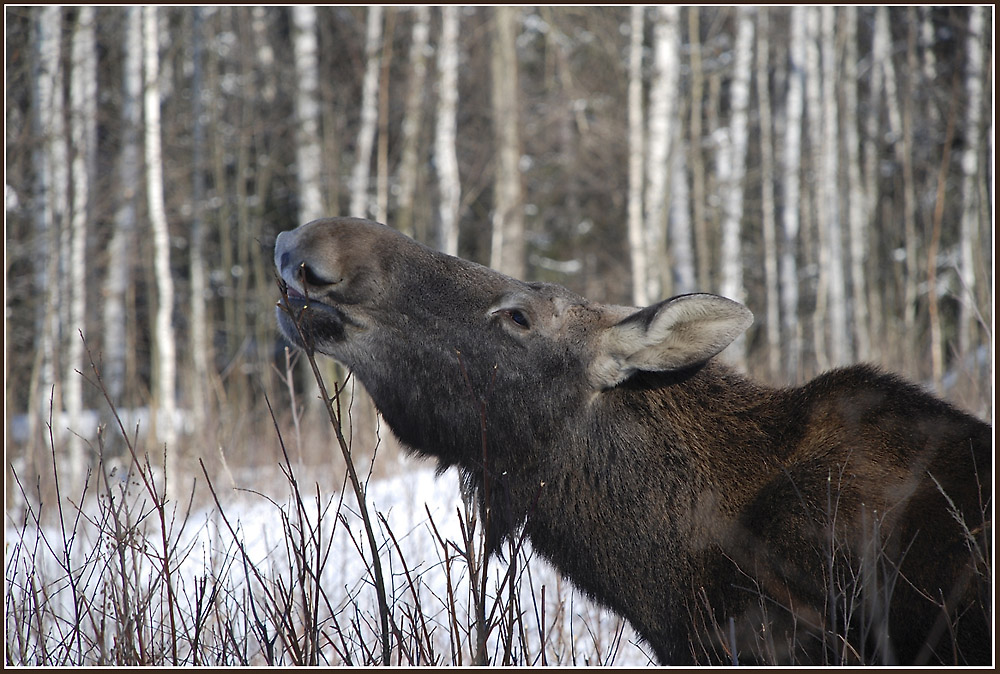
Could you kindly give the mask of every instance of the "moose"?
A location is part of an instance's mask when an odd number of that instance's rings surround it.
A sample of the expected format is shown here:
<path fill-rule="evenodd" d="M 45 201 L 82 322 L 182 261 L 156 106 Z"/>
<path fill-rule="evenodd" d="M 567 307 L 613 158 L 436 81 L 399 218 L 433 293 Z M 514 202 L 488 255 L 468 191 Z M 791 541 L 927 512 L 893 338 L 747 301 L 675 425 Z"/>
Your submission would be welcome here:
<path fill-rule="evenodd" d="M 813 657 L 822 662 L 988 664 L 992 657 L 991 569 L 992 427 L 896 376 L 862 364 L 830 371 L 798 388 L 772 388 L 753 381 L 715 357 L 750 326 L 754 316 L 742 304 L 707 292 L 679 296 L 642 308 L 593 303 L 557 284 L 525 282 L 425 246 L 382 224 L 353 217 L 316 220 L 277 236 L 274 255 L 282 295 L 276 315 L 282 332 L 297 346 L 336 358 L 362 382 L 390 429 L 411 452 L 435 458 L 442 470 L 455 465 L 477 500 L 491 553 L 519 534 L 589 596 L 627 619 L 663 664 L 729 662 L 750 652 L 733 653 L 732 633 L 758 643 L 766 636 L 791 659 Z"/>

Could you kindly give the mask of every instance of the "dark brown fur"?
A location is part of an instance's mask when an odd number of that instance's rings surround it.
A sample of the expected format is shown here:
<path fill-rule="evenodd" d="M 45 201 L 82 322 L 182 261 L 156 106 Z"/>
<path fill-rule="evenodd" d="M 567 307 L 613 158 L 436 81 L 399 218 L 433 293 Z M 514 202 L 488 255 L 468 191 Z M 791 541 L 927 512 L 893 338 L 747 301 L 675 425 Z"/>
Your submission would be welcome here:
<path fill-rule="evenodd" d="M 711 358 L 749 324 L 749 312 L 735 303 L 706 294 L 675 298 L 642 310 L 596 304 L 552 284 L 527 284 L 475 264 L 432 251 L 382 225 L 361 220 L 335 219 L 311 223 L 279 237 L 274 260 L 290 291 L 277 316 L 287 337 L 340 360 L 362 381 L 395 434 L 414 451 L 437 458 L 441 467 L 457 466 L 480 499 L 492 551 L 522 527 L 537 550 L 593 597 L 629 619 L 665 664 L 729 659 L 711 629 L 733 617 L 747 633 L 760 633 L 763 620 L 779 648 L 794 631 L 794 644 L 779 657 L 817 660 L 988 663 L 991 656 L 989 585 L 991 570 L 976 558 L 990 559 L 991 427 L 901 380 L 862 365 L 830 372 L 799 388 L 780 390 L 757 385 Z M 485 405 L 487 453 L 483 459 L 480 405 Z M 846 606 L 852 606 L 848 629 L 844 628 Z"/>

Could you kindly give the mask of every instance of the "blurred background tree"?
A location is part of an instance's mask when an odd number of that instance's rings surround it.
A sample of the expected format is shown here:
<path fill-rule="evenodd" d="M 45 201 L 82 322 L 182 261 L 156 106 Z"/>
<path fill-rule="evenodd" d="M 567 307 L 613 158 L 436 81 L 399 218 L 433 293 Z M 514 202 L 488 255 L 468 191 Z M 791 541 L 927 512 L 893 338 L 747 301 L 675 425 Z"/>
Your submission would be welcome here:
<path fill-rule="evenodd" d="M 271 258 L 274 235 L 320 215 L 376 216 L 434 246 L 538 280 L 556 281 L 598 301 L 637 304 L 692 290 L 725 293 L 749 305 L 758 319 L 733 357 L 742 368 L 777 385 L 800 383 L 822 369 L 862 359 L 902 372 L 984 418 L 992 415 L 993 237 L 993 7 L 601 8 L 214 7 L 106 8 L 6 7 L 5 331 L 6 457 L 25 475 L 47 443 L 49 408 L 68 461 L 87 466 L 97 423 L 84 412 L 102 408 L 102 395 L 76 372 L 90 373 L 81 331 L 117 406 L 152 410 L 159 438 L 177 457 L 219 455 L 242 467 L 270 459 L 264 394 L 287 411 L 283 346 L 274 325 L 275 286 Z M 324 462 L 327 444 L 320 441 L 302 460 Z M 302 371 L 298 390 L 311 396 Z"/>

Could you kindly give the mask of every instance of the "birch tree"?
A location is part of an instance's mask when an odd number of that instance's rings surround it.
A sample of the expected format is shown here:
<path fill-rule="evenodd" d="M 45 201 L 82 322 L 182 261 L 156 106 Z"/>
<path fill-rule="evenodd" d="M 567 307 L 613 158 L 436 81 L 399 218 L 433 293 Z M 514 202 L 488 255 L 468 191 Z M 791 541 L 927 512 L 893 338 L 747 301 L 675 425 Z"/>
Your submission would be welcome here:
<path fill-rule="evenodd" d="M 780 313 L 778 271 L 778 251 L 776 235 L 774 183 L 774 153 L 769 72 L 769 8 L 761 7 L 757 11 L 756 70 L 755 76 L 758 105 L 760 111 L 761 215 L 766 310 L 765 317 L 768 369 L 770 376 L 776 378 L 780 371 L 781 356 Z"/>
<path fill-rule="evenodd" d="M 203 32 L 202 9 L 199 5 L 192 8 L 192 24 L 190 34 L 192 58 L 191 104 L 192 128 L 192 208 L 191 241 L 189 259 L 191 321 L 190 326 L 190 336 L 192 372 L 188 385 L 191 391 L 191 404 L 196 428 L 203 428 L 207 412 L 207 397 L 206 382 L 209 375 L 210 349 L 206 305 L 207 284 L 205 264 L 205 235 L 204 206 L 205 200 L 204 159 L 205 130 L 202 111 L 203 81 Z"/>
<path fill-rule="evenodd" d="M 649 272 L 643 223 L 644 133 L 642 58 L 644 35 L 644 7 L 633 5 L 631 9 L 631 22 L 628 71 L 628 155 L 629 159 L 627 216 L 628 220 L 628 235 L 632 276 L 632 301 L 637 306 L 647 306 L 650 302 L 647 283 Z"/>
<path fill-rule="evenodd" d="M 418 173 L 419 139 L 423 116 L 423 96 L 426 83 L 426 53 L 428 45 L 430 10 L 427 5 L 420 5 L 413 8 L 414 13 L 409 54 L 410 73 L 405 103 L 405 110 L 402 126 L 402 152 L 399 169 L 399 193 L 396 223 L 399 230 L 408 235 L 423 239 L 423 236 L 418 236 L 414 226 L 414 203 Z"/>
<path fill-rule="evenodd" d="M 806 269 L 815 268 L 814 309 L 810 316 L 812 343 L 812 352 L 816 360 L 816 366 L 819 371 L 829 369 L 825 319 L 828 305 L 827 286 L 828 282 L 827 265 L 828 250 L 820 238 L 825 235 L 820 227 L 821 191 L 826 187 L 820 184 L 823 156 L 823 101 L 820 45 L 820 12 L 818 7 L 809 7 L 806 16 L 805 78 L 805 110 L 807 135 L 803 143 L 808 160 L 806 165 L 809 178 L 802 192 L 806 219 L 802 230 L 803 254 Z"/>
<path fill-rule="evenodd" d="M 326 215 L 322 192 L 322 161 L 320 137 L 320 110 L 318 100 L 318 48 L 316 32 L 316 7 L 298 5 L 291 8 L 293 27 L 293 47 L 295 59 L 296 87 L 295 101 L 296 119 L 296 165 L 299 195 L 299 223 L 303 224 Z"/>
<path fill-rule="evenodd" d="M 799 228 L 801 140 L 804 99 L 805 21 L 807 9 L 803 7 L 793 7 L 791 11 L 791 26 L 789 42 L 788 84 L 785 101 L 785 129 L 782 174 L 783 194 L 781 220 L 782 245 L 780 271 L 782 318 L 784 327 L 787 356 L 786 362 L 787 374 L 793 383 L 798 381 L 800 375 L 801 333 L 798 310 L 799 296 L 797 258 Z"/>
<path fill-rule="evenodd" d="M 110 397 L 116 404 L 120 404 L 125 390 L 126 369 L 126 350 L 129 338 L 125 316 L 126 294 L 132 280 L 132 266 L 129 252 L 134 244 L 141 170 L 140 141 L 139 136 L 142 114 L 142 10 L 138 7 L 129 7 L 125 10 L 122 74 L 122 100 L 120 121 L 121 147 L 117 160 L 116 172 L 118 200 L 113 221 L 113 231 L 108 250 L 109 262 L 104 284 L 102 357 L 104 368 L 104 381 Z"/>
<path fill-rule="evenodd" d="M 985 10 L 982 6 L 970 7 L 968 30 L 966 41 L 967 64 L 965 74 L 965 89 L 967 93 L 966 109 L 964 122 L 966 142 L 961 154 L 962 185 L 961 189 L 962 211 L 960 224 L 958 273 L 962 287 L 957 328 L 958 336 L 958 351 L 963 357 L 970 352 L 977 314 L 976 299 L 976 279 L 974 255 L 979 228 L 978 182 L 980 178 L 981 112 L 983 89 L 983 75 L 985 67 L 984 50 L 990 26 L 984 17 Z"/>
<path fill-rule="evenodd" d="M 668 227 L 670 246 L 670 269 L 672 276 L 671 294 L 689 293 L 696 290 L 695 265 L 687 172 L 687 154 L 683 151 L 682 130 L 680 122 L 673 125 L 674 138 L 672 142 L 670 177 L 670 203 L 668 215 Z"/>
<path fill-rule="evenodd" d="M 439 227 L 437 237 L 439 249 L 450 255 L 458 255 L 459 226 L 459 212 L 461 200 L 461 187 L 456 146 L 457 129 L 459 8 L 453 4 L 441 7 L 442 27 L 437 56 L 438 98 L 434 145 L 435 161 L 439 191 Z"/>
<path fill-rule="evenodd" d="M 95 8 L 88 6 L 80 7 L 73 33 L 71 52 L 70 98 L 70 131 L 74 152 L 71 165 L 72 179 L 72 196 L 71 239 L 69 275 L 70 330 L 64 378 L 65 400 L 71 431 L 68 437 L 68 450 L 71 474 L 75 484 L 82 484 L 86 468 L 80 422 L 83 409 L 82 372 L 86 371 L 84 365 L 84 346 L 81 337 L 86 331 L 87 248 L 88 224 L 91 218 L 91 183 L 96 164 L 97 108 L 97 58 L 95 34 Z"/>
<path fill-rule="evenodd" d="M 859 130 L 858 57 L 857 41 L 858 9 L 854 7 L 844 7 L 843 12 L 843 41 L 845 48 L 841 81 L 844 104 L 842 123 L 848 191 L 847 198 L 848 210 L 847 215 L 849 242 L 848 256 L 850 276 L 853 340 L 858 360 L 867 361 L 871 358 L 869 317 L 866 298 L 867 280 L 865 265 L 868 254 L 866 218 L 866 198 L 863 185 Z"/>
<path fill-rule="evenodd" d="M 392 62 L 393 38 L 397 10 L 391 6 L 385 9 L 385 21 L 384 36 L 381 40 L 381 50 L 379 80 L 377 91 L 377 140 L 376 163 L 376 181 L 374 215 L 376 221 L 384 223 L 388 221 L 388 178 L 389 112 L 390 70 Z"/>
<path fill-rule="evenodd" d="M 349 214 L 358 217 L 369 217 L 369 184 L 371 160 L 378 118 L 378 76 L 380 68 L 380 54 L 382 38 L 382 6 L 373 5 L 368 8 L 366 27 L 365 56 L 365 70 L 362 84 L 360 122 L 357 138 L 357 154 L 351 180 L 351 196 Z"/>
<path fill-rule="evenodd" d="M 823 106 L 822 119 L 821 159 L 818 184 L 820 189 L 818 201 L 817 220 L 820 231 L 821 256 L 820 273 L 825 274 L 828 302 L 828 313 L 820 317 L 828 331 L 830 344 L 829 351 L 833 367 L 849 363 L 851 349 L 847 329 L 846 299 L 840 213 L 840 198 L 838 192 L 838 122 L 836 80 L 837 47 L 835 37 L 835 15 L 833 6 L 825 5 L 820 10 L 820 29 L 822 93 Z"/>
<path fill-rule="evenodd" d="M 158 10 L 154 7 L 144 7 L 143 14 L 144 93 L 145 132 L 144 136 L 147 204 L 154 254 L 154 270 L 157 293 L 154 332 L 154 350 L 156 354 L 155 382 L 156 436 L 161 446 L 165 445 L 167 458 L 166 475 L 177 480 L 176 413 L 176 348 L 173 321 L 174 284 L 171 272 L 170 243 L 164 200 L 161 142 L 159 67 L 159 41 Z"/>
<path fill-rule="evenodd" d="M 888 8 L 880 4 L 876 9 L 873 39 L 873 67 L 879 69 L 882 83 L 889 129 L 893 139 L 894 154 L 903 171 L 902 188 L 904 244 L 906 272 L 903 282 L 903 339 L 911 339 L 915 318 L 917 273 L 916 269 L 915 200 L 910 153 L 907 151 L 909 126 L 904 124 L 903 114 L 900 107 L 901 96 L 898 89 L 898 82 L 890 48 L 892 41 L 890 30 Z"/>
<path fill-rule="evenodd" d="M 492 85 L 492 107 L 496 149 L 494 189 L 494 206 L 492 224 L 491 267 L 516 278 L 523 278 L 526 270 L 524 213 L 520 169 L 520 152 L 518 74 L 515 35 L 516 7 L 493 7 L 493 37 L 490 65 Z"/>
<path fill-rule="evenodd" d="M 33 24 L 34 65 L 32 99 L 34 106 L 33 122 L 35 135 L 39 140 L 33 155 L 36 204 L 34 210 L 36 236 L 35 257 L 40 262 L 35 268 L 35 291 L 42 301 L 33 303 L 38 347 L 35 351 L 29 388 L 28 414 L 30 443 L 40 440 L 41 429 L 51 410 L 58 412 L 62 407 L 62 395 L 59 368 L 60 340 L 63 327 L 59 307 L 63 305 L 59 276 L 62 236 L 69 210 L 68 175 L 68 150 L 65 133 L 61 28 L 63 12 L 60 7 L 46 6 L 37 10 Z"/>
<path fill-rule="evenodd" d="M 754 35 L 753 10 L 741 5 L 736 14 L 737 33 L 733 47 L 734 55 L 733 73 L 730 88 L 730 124 L 728 130 L 722 129 L 718 132 L 717 171 L 722 199 L 722 220 L 720 262 L 721 272 L 720 294 L 738 301 L 744 301 L 742 250 L 740 241 L 748 136 L 748 117 L 750 82 Z M 730 359 L 741 364 L 745 361 L 745 340 L 742 336 L 727 349 Z"/>
<path fill-rule="evenodd" d="M 701 8 L 687 7 L 691 81 L 688 154 L 691 174 L 691 207 L 694 224 L 694 234 L 697 264 L 697 283 L 699 288 L 709 288 L 711 281 L 712 256 L 709 243 L 708 228 L 708 219 L 705 212 L 705 171 L 702 153 L 703 134 L 702 129 L 702 111 L 705 79 L 702 65 L 699 12 Z"/>
<path fill-rule="evenodd" d="M 677 6 L 661 5 L 654 9 L 653 63 L 649 99 L 646 166 L 645 221 L 645 242 L 648 257 L 647 298 L 651 301 L 669 293 L 670 277 L 666 244 L 666 197 L 671 141 L 673 137 L 672 124 L 676 124 L 679 63 L 679 41 L 678 28 L 679 10 Z"/>

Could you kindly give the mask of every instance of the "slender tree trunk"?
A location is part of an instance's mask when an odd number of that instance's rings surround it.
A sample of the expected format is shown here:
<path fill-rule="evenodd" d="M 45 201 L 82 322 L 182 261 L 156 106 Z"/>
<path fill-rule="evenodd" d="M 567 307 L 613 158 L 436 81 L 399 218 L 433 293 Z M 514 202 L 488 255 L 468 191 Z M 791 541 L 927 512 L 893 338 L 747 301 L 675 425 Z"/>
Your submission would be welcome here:
<path fill-rule="evenodd" d="M 804 96 L 805 37 L 805 7 L 794 7 L 791 11 L 791 26 L 787 92 L 786 97 L 786 117 L 783 159 L 783 169 L 782 244 L 780 274 L 782 295 L 782 314 L 785 336 L 787 377 L 794 383 L 799 381 L 802 335 L 798 310 L 799 296 L 797 256 L 799 228 L 801 140 Z"/>
<path fill-rule="evenodd" d="M 204 428 L 207 415 L 207 380 L 210 375 L 209 370 L 211 344 L 208 338 L 208 330 L 206 304 L 207 284 L 205 262 L 205 236 L 204 205 L 205 201 L 204 156 L 205 132 L 202 112 L 203 72 L 203 31 L 202 8 L 196 5 L 192 10 L 191 38 L 192 42 L 192 80 L 191 84 L 192 116 L 192 220 L 190 240 L 190 301 L 191 311 L 190 336 L 192 371 L 189 381 L 194 426 L 200 431 Z"/>
<path fill-rule="evenodd" d="M 690 54 L 691 84 L 691 103 L 689 127 L 689 146 L 691 177 L 691 196 L 697 266 L 697 287 L 704 289 L 710 287 L 711 279 L 710 273 L 712 258 L 708 232 L 708 221 L 705 211 L 705 173 L 702 152 L 703 141 L 702 122 L 702 101 L 704 94 L 704 76 L 702 64 L 699 17 L 700 7 L 687 7 Z"/>
<path fill-rule="evenodd" d="M 671 142 L 673 138 L 672 124 L 676 124 L 679 63 L 678 7 L 662 5 L 655 8 L 653 59 L 648 119 L 645 209 L 645 232 L 649 271 L 647 278 L 647 296 L 652 302 L 670 293 L 670 279 L 666 237 L 668 176 Z"/>
<path fill-rule="evenodd" d="M 369 182 L 371 161 L 378 118 L 378 76 L 380 65 L 380 51 L 382 40 L 382 6 L 369 6 L 366 27 L 366 63 L 362 86 L 361 103 L 361 120 L 358 134 L 357 155 L 352 177 L 351 186 L 350 215 L 360 217 L 370 216 L 369 199 Z"/>
<path fill-rule="evenodd" d="M 818 181 L 820 188 L 817 213 L 820 232 L 820 248 L 826 252 L 821 256 L 828 264 L 821 264 L 821 274 L 825 268 L 827 277 L 828 315 L 820 317 L 821 324 L 816 328 L 826 330 L 829 337 L 829 352 L 832 366 L 846 365 L 850 359 L 851 348 L 847 322 L 842 233 L 838 184 L 838 119 L 836 83 L 837 79 L 837 48 L 835 36 L 836 19 L 834 7 L 826 4 L 820 10 L 820 31 L 823 111 L 822 118 L 821 162 Z"/>
<path fill-rule="evenodd" d="M 969 354 L 972 347 L 978 313 L 976 289 L 977 284 L 974 260 L 974 251 L 978 244 L 979 220 L 978 188 L 977 184 L 980 179 L 981 125 L 981 111 L 983 91 L 983 75 L 986 65 L 984 54 L 990 28 L 984 17 L 985 11 L 982 6 L 970 7 L 968 35 L 966 41 L 967 62 L 965 74 L 965 87 L 967 99 L 964 127 L 965 144 L 961 156 L 962 188 L 962 213 L 960 222 L 958 271 L 962 289 L 960 298 L 957 330 L 958 336 L 958 353 L 963 357 Z"/>
<path fill-rule="evenodd" d="M 872 36 L 871 59 L 873 67 L 869 68 L 869 78 L 868 113 L 865 119 L 862 147 L 866 218 L 868 230 L 873 232 L 873 246 L 877 247 L 879 242 L 874 237 L 882 236 L 879 225 L 880 191 L 878 169 L 880 138 L 882 133 L 881 120 L 882 107 L 880 103 L 883 93 L 883 69 L 877 66 L 883 60 L 889 49 L 884 31 L 874 31 Z M 883 318 L 884 282 L 877 282 L 884 278 L 884 271 L 877 267 L 877 256 L 872 255 L 868 268 L 871 281 L 868 286 L 868 303 L 870 322 L 869 332 L 872 346 L 872 357 L 879 361 L 886 352 L 885 347 L 887 335 Z"/>
<path fill-rule="evenodd" d="M 323 217 L 326 210 L 322 194 L 322 161 L 320 137 L 320 111 L 318 101 L 318 43 L 316 33 L 316 8 L 309 6 L 296 6 L 291 9 L 294 28 L 293 33 L 293 46 L 295 58 L 296 88 L 296 166 L 298 177 L 299 201 L 299 219 L 301 224 Z M 359 211 L 356 215 L 365 215 Z"/>
<path fill-rule="evenodd" d="M 384 223 L 388 222 L 388 173 L 388 145 L 389 135 L 388 131 L 389 111 L 390 72 L 396 9 L 388 6 L 385 11 L 385 35 L 382 41 L 382 50 L 378 91 L 378 124 L 376 163 L 376 179 L 375 220 Z"/>
<path fill-rule="evenodd" d="M 491 251 L 491 267 L 517 278 L 523 278 L 526 269 L 524 212 L 519 162 L 520 156 L 518 74 L 516 51 L 516 8 L 499 6 L 493 9 L 494 20 L 493 45 L 491 56 L 492 104 L 496 139 L 495 200 L 493 218 L 493 237 Z"/>
<path fill-rule="evenodd" d="M 157 439 L 161 447 L 165 446 L 167 461 L 165 468 L 168 494 L 177 494 L 175 483 L 180 476 L 177 470 L 176 421 L 176 349 L 173 318 L 174 289 L 170 257 L 170 242 L 164 200 L 161 143 L 159 68 L 159 44 L 158 9 L 146 6 L 143 10 L 144 86 L 146 188 L 154 254 L 154 268 L 157 296 L 154 331 L 154 348 L 156 359 L 154 394 L 157 413 L 155 424 Z"/>
<path fill-rule="evenodd" d="M 457 128 L 459 8 L 453 4 L 441 7 L 442 19 L 442 28 L 437 57 L 438 91 L 438 104 L 435 131 L 435 162 L 440 193 L 438 243 L 440 249 L 450 255 L 458 255 L 459 227 L 459 212 L 461 200 L 461 187 L 456 146 Z"/>
<path fill-rule="evenodd" d="M 769 42 L 770 36 L 768 7 L 758 9 L 757 19 L 756 64 L 757 95 L 760 118 L 762 227 L 766 313 L 765 326 L 768 349 L 768 370 L 770 377 L 777 378 L 780 372 L 781 359 L 780 310 L 778 268 L 778 249 L 776 236 L 774 182 L 774 154 L 769 69 Z"/>
<path fill-rule="evenodd" d="M 632 276 L 632 302 L 639 307 L 649 305 L 647 281 L 649 275 L 647 253 L 643 226 L 644 134 L 642 56 L 644 37 L 644 18 L 645 8 L 641 6 L 631 6 L 631 28 L 629 54 L 628 113 L 629 172 L 628 181 L 628 234 Z"/>
<path fill-rule="evenodd" d="M 122 404 L 127 373 L 126 361 L 127 329 L 125 306 L 127 292 L 132 281 L 132 264 L 129 252 L 134 244 L 141 170 L 139 129 L 142 115 L 141 101 L 143 84 L 142 65 L 142 10 L 138 7 L 129 7 L 125 11 L 121 117 L 120 121 L 121 147 L 116 168 L 119 199 L 115 213 L 112 238 L 109 244 L 107 274 L 104 284 L 102 357 L 104 383 L 112 400 L 117 404 Z"/>
<path fill-rule="evenodd" d="M 741 225 L 743 213 L 743 200 L 748 140 L 748 120 L 750 81 L 754 39 L 753 9 L 743 6 L 736 10 L 737 33 L 734 46 L 735 59 L 729 95 L 730 99 L 730 125 L 728 130 L 721 130 L 717 135 L 721 143 L 718 152 L 718 171 L 723 211 L 722 218 L 720 260 L 721 274 L 720 291 L 722 295 L 740 301 L 745 301 L 741 240 Z M 746 339 L 742 336 L 726 349 L 730 361 L 741 365 L 745 364 Z"/>
<path fill-rule="evenodd" d="M 825 323 L 828 307 L 828 248 L 824 243 L 818 210 L 822 208 L 821 180 L 823 143 L 823 97 L 820 46 L 820 7 L 809 7 L 806 14 L 805 89 L 806 102 L 805 106 L 807 135 L 804 143 L 806 155 L 809 159 L 807 163 L 808 179 L 803 191 L 804 204 L 807 215 L 802 232 L 803 258 L 807 269 L 811 267 L 817 269 L 814 293 L 815 307 L 810 320 L 812 331 L 812 347 L 817 369 L 821 371 L 829 368 Z"/>
<path fill-rule="evenodd" d="M 65 376 L 65 399 L 71 432 L 68 437 L 68 448 L 70 471 L 74 485 L 82 485 L 86 470 L 82 432 L 80 425 L 83 408 L 82 373 L 86 371 L 84 364 L 84 347 L 81 336 L 86 334 L 87 245 L 88 225 L 91 218 L 91 185 L 96 164 L 97 109 L 97 57 L 95 31 L 95 8 L 88 6 L 80 7 L 72 40 L 70 90 L 70 130 L 74 152 L 72 159 L 72 203 L 70 265 L 70 315 Z"/>
<path fill-rule="evenodd" d="M 399 170 L 399 193 L 396 225 L 401 232 L 425 240 L 424 227 L 415 227 L 414 203 L 417 183 L 420 133 L 423 120 L 423 105 L 427 71 L 426 62 L 430 17 L 430 8 L 425 5 L 418 5 L 412 9 L 414 14 L 409 55 L 410 72 L 405 104 L 405 112 L 402 124 L 402 153 Z"/>
<path fill-rule="evenodd" d="M 900 339 L 905 345 L 900 356 L 905 358 L 913 338 L 916 302 L 916 262 L 914 249 L 915 241 L 915 214 L 911 157 L 908 153 L 908 126 L 904 121 L 900 105 L 901 97 L 898 90 L 896 73 L 889 47 L 892 43 L 890 31 L 888 9 L 884 4 L 876 8 L 873 42 L 873 66 L 881 70 L 889 129 L 895 141 L 893 145 L 896 157 L 902 167 L 903 223 L 906 272 L 903 279 L 902 300 L 903 325 Z"/>
<path fill-rule="evenodd" d="M 696 289 L 694 250 L 692 238 L 692 227 L 688 183 L 686 153 L 683 148 L 681 123 L 673 124 L 674 138 L 672 142 L 670 181 L 669 231 L 672 284 L 671 294 L 693 293 Z"/>
<path fill-rule="evenodd" d="M 68 179 L 68 149 L 65 135 L 61 30 L 62 10 L 54 6 L 45 6 L 37 10 L 34 26 L 35 35 L 34 124 L 40 147 L 34 156 L 37 203 L 35 210 L 37 258 L 41 262 L 37 267 L 35 280 L 38 296 L 44 299 L 36 303 L 37 313 L 36 321 L 39 346 L 33 364 L 29 416 L 31 442 L 45 443 L 42 430 L 48 418 L 50 407 L 56 412 L 61 411 L 61 383 L 58 374 L 62 326 L 59 307 L 63 304 L 59 279 L 59 261 L 61 257 L 61 233 L 69 210 Z"/>
<path fill-rule="evenodd" d="M 844 106 L 844 115 L 842 120 L 848 190 L 848 214 L 849 248 L 848 252 L 850 276 L 853 335 L 857 359 L 863 361 L 870 360 L 869 317 L 867 307 L 867 279 L 865 269 L 868 251 L 866 220 L 866 198 L 863 185 L 859 135 L 858 70 L 857 28 L 858 20 L 858 11 L 856 7 L 848 7 L 843 10 L 845 52 L 843 62 L 843 74 L 841 78 Z"/>

